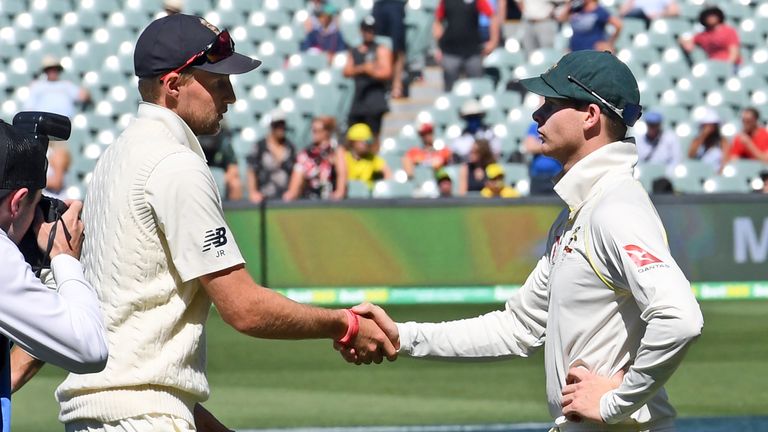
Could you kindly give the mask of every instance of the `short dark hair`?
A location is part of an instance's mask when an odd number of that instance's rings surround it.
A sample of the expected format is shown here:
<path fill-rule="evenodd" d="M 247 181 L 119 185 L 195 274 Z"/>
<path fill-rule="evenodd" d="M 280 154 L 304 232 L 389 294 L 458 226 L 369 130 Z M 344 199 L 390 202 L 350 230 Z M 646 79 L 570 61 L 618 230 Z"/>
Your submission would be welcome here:
<path fill-rule="evenodd" d="M 626 136 L 628 128 L 624 123 L 614 112 L 607 109 L 600 104 L 593 102 L 582 101 L 574 100 L 573 102 L 577 110 L 584 110 L 591 104 L 597 105 L 599 108 L 604 120 L 603 122 L 608 136 L 612 141 L 618 141 L 624 139 Z"/>
<path fill-rule="evenodd" d="M 162 75 L 158 75 L 156 76 L 139 78 L 138 85 L 138 90 L 143 101 L 153 103 L 157 101 L 160 96 L 160 90 L 162 83 L 161 79 Z M 191 78 L 192 74 L 192 70 L 184 70 L 179 73 L 182 83 Z"/>
<path fill-rule="evenodd" d="M 743 109 L 744 112 L 748 112 L 752 114 L 758 122 L 760 119 L 760 113 L 758 109 L 754 107 L 747 107 Z"/>
<path fill-rule="evenodd" d="M 605 125 L 608 136 L 614 141 L 618 141 L 624 139 L 626 136 L 628 128 L 623 122 L 613 115 L 605 113 Z"/>
<path fill-rule="evenodd" d="M 705 26 L 705 22 L 706 18 L 710 15 L 716 15 L 718 18 L 720 23 L 723 23 L 725 20 L 725 16 L 723 10 L 716 6 L 709 6 L 702 10 L 699 15 L 699 23 L 703 26 Z"/>

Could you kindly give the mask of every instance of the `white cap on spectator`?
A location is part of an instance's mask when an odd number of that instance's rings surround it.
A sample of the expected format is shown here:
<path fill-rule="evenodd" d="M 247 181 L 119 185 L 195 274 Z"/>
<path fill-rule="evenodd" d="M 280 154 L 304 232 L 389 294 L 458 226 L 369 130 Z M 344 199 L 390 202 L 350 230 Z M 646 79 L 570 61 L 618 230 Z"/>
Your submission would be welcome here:
<path fill-rule="evenodd" d="M 270 123 L 283 122 L 285 122 L 287 117 L 285 111 L 279 108 L 275 108 L 268 113 Z"/>
<path fill-rule="evenodd" d="M 56 68 L 62 70 L 63 68 L 58 58 L 52 55 L 46 55 L 42 60 L 41 64 L 42 66 L 41 70 L 44 71 L 50 68 Z"/>
<path fill-rule="evenodd" d="M 699 115 L 697 120 L 699 124 L 720 124 L 720 118 L 717 112 L 714 109 L 708 108 L 701 111 Z"/>
<path fill-rule="evenodd" d="M 465 116 L 476 115 L 486 113 L 479 101 L 473 98 L 474 99 L 469 99 L 465 102 L 463 104 L 460 110 L 460 115 Z"/>
<path fill-rule="evenodd" d="M 181 13 L 184 7 L 184 0 L 164 0 L 163 4 L 163 8 L 168 11 L 176 13 Z"/>

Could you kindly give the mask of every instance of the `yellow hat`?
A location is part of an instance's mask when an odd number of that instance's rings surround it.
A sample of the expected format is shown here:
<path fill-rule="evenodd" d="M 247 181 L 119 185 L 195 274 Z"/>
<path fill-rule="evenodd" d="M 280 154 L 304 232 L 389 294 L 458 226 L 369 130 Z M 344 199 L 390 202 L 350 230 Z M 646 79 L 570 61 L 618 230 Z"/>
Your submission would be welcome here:
<path fill-rule="evenodd" d="M 366 124 L 362 123 L 358 123 L 353 125 L 348 129 L 347 134 L 347 141 L 363 141 L 371 143 L 373 140 L 373 134 L 371 128 Z"/>
<path fill-rule="evenodd" d="M 485 170 L 488 179 L 495 179 L 504 176 L 504 168 L 499 164 L 494 163 L 488 165 Z"/>

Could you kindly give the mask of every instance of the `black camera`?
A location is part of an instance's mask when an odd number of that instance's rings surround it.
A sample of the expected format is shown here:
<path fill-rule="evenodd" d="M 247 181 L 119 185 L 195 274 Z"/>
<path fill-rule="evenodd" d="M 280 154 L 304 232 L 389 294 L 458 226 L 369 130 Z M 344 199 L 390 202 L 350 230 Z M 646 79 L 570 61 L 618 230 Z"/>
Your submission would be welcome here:
<path fill-rule="evenodd" d="M 34 112 L 28 111 L 16 113 L 12 122 L 13 126 L 21 131 L 32 135 L 46 147 L 50 140 L 67 140 L 71 132 L 71 122 L 66 116 L 44 112 Z M 47 251 L 42 251 L 38 245 L 34 230 L 30 229 L 24 236 L 18 247 L 34 271 L 39 276 L 42 269 L 50 267 L 50 252 L 56 232 L 55 226 L 49 235 Z M 62 201 L 48 196 L 43 196 L 39 202 L 38 206 L 46 223 L 58 222 L 69 207 Z"/>
<path fill-rule="evenodd" d="M 42 196 L 42 197 L 38 205 L 42 212 L 44 221 L 47 223 L 58 221 L 61 217 L 68 209 L 67 204 L 60 200 L 49 196 Z"/>
<path fill-rule="evenodd" d="M 71 132 L 71 123 L 68 117 L 61 115 L 47 112 L 29 111 L 24 111 L 16 114 L 13 119 L 12 123 L 14 127 L 26 133 L 34 135 L 39 140 L 45 140 L 45 145 L 50 140 L 55 140 L 65 141 L 69 139 Z"/>
<path fill-rule="evenodd" d="M 30 265 L 38 278 L 42 270 L 50 268 L 50 253 L 57 228 L 54 227 L 49 235 L 48 244 L 46 251 L 40 250 L 34 230 L 30 228 L 25 234 L 18 246 L 24 257 L 26 262 Z M 39 202 L 38 207 L 42 212 L 43 220 L 47 223 L 58 222 L 69 207 L 63 201 L 47 196 L 43 196 Z"/>

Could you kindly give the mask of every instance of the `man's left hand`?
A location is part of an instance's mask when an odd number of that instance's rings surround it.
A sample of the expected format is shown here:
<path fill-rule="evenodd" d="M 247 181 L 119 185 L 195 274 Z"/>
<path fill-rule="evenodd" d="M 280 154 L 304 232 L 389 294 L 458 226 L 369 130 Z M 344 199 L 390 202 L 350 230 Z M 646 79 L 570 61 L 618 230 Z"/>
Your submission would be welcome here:
<path fill-rule="evenodd" d="M 563 415 L 570 421 L 577 422 L 584 420 L 600 423 L 604 422 L 600 413 L 600 399 L 606 393 L 619 387 L 624 377 L 624 372 L 620 371 L 612 377 L 601 377 L 581 367 L 570 368 L 562 394 Z"/>

